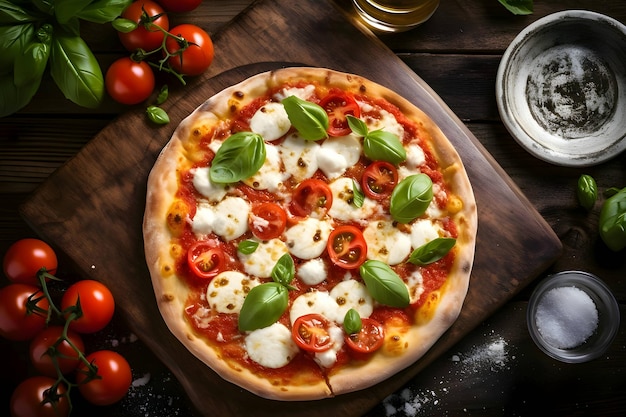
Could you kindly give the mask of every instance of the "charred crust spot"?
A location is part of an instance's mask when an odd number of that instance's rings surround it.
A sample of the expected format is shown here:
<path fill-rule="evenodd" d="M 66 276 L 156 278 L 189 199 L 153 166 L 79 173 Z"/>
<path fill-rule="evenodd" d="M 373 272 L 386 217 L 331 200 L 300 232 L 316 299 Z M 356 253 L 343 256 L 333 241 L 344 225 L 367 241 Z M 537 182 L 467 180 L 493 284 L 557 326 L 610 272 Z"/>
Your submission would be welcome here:
<path fill-rule="evenodd" d="M 238 91 L 235 91 L 233 95 L 235 95 L 233 96 L 239 99 L 243 99 L 245 95 L 242 91 L 236 90 Z"/>
<path fill-rule="evenodd" d="M 166 294 L 168 293 L 162 295 L 164 296 L 162 297 L 163 301 L 167 302 L 171 302 L 174 301 L 175 297 L 171 294 Z"/>

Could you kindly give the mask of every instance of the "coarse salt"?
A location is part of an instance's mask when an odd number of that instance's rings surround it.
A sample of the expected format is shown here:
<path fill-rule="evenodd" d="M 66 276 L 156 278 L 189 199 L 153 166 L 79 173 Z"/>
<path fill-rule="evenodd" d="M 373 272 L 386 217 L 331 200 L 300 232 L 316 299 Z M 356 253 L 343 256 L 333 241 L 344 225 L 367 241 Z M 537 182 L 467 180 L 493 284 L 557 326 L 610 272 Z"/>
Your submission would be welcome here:
<path fill-rule="evenodd" d="M 595 304 L 589 295 L 584 291 L 576 287 L 559 287 L 549 290 L 540 300 L 538 304 L 535 317 L 538 330 L 545 341 L 554 347 L 562 349 L 572 349 L 584 343 L 594 332 L 598 325 L 598 312 Z"/>

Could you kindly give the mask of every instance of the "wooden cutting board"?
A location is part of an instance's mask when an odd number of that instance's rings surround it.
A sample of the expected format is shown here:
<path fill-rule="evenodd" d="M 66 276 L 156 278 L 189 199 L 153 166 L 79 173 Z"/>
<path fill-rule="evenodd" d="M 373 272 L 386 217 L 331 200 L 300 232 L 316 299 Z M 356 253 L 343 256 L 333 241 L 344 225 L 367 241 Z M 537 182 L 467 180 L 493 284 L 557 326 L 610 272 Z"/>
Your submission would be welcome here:
<path fill-rule="evenodd" d="M 199 412 L 208 416 L 269 416 L 278 413 L 293 413 L 298 416 L 361 415 L 397 389 L 484 320 L 552 263 L 561 252 L 560 241 L 511 180 L 463 124 L 428 86 L 371 33 L 355 24 L 330 2 L 319 0 L 269 0 L 256 2 L 213 37 L 217 55 L 210 72 L 190 83 L 187 88 L 175 91 L 165 105 L 173 122 L 165 128 L 148 125 L 141 107 L 123 114 L 104 129 L 85 146 L 78 155 L 54 173 L 22 207 L 21 213 L 34 230 L 68 257 L 82 276 L 102 281 L 112 289 L 119 310 L 131 329 L 171 370 L 180 381 Z M 158 311 L 143 253 L 141 228 L 148 174 L 158 154 L 179 122 L 207 98 L 224 88 L 257 73 L 293 64 L 325 67 L 359 74 L 399 92 L 431 116 L 455 145 L 463 159 L 475 191 L 479 212 L 479 228 L 475 261 L 469 292 L 459 319 L 422 360 L 390 379 L 370 389 L 322 401 L 281 403 L 262 399 L 226 382 L 190 354 L 168 331 Z"/>

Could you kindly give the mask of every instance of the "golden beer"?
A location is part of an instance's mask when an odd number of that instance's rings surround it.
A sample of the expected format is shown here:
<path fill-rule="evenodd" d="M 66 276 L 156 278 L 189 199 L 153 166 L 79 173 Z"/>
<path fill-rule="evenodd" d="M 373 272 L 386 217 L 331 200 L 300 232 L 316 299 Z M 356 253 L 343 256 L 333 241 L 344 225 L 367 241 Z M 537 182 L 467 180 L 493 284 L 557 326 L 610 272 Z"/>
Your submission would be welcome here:
<path fill-rule="evenodd" d="M 437 8 L 440 2 L 439 0 L 353 0 L 355 8 L 360 17 L 371 27 L 380 31 L 395 32 L 408 30 L 423 23 L 431 17 Z"/>

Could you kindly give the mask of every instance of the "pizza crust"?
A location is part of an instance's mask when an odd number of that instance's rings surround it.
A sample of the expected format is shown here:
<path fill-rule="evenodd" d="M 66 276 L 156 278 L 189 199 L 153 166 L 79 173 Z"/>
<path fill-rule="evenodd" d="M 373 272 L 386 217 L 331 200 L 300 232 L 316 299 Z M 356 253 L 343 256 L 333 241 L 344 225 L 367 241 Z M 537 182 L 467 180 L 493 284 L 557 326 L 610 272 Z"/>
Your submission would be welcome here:
<path fill-rule="evenodd" d="M 468 289 L 477 230 L 477 210 L 470 182 L 456 150 L 437 126 L 419 109 L 396 93 L 359 76 L 318 68 L 287 68 L 257 75 L 215 94 L 181 122 L 159 156 L 149 176 L 143 230 L 146 259 L 159 309 L 168 328 L 185 347 L 221 377 L 262 397 L 286 401 L 319 399 L 363 389 L 375 385 L 409 366 L 424 355 L 428 350 L 454 322 L 460 313 Z M 430 136 L 429 142 L 434 144 L 433 151 L 439 161 L 453 196 L 452 201 L 460 204 L 455 210 L 454 217 L 459 233 L 456 245 L 456 262 L 445 286 L 437 292 L 439 297 L 427 315 L 416 319 L 418 325 L 396 331 L 398 338 L 388 337 L 384 347 L 368 361 L 330 374 L 327 383 L 324 379 L 305 385 L 271 383 L 242 367 L 235 366 L 222 359 L 219 353 L 193 331 L 183 314 L 190 289 L 174 275 L 174 256 L 176 249 L 170 242 L 171 236 L 166 219 L 171 214 L 178 185 L 177 173 L 181 166 L 190 166 L 193 157 L 185 143 L 188 137 L 202 136 L 202 125 L 219 122 L 250 102 L 254 97 L 265 94 L 266 88 L 302 79 L 317 81 L 323 85 L 383 98 L 395 105 L 407 116 L 418 123 L 422 134 Z"/>

